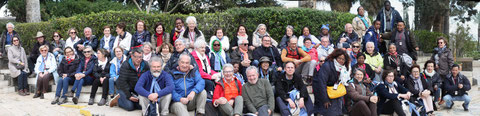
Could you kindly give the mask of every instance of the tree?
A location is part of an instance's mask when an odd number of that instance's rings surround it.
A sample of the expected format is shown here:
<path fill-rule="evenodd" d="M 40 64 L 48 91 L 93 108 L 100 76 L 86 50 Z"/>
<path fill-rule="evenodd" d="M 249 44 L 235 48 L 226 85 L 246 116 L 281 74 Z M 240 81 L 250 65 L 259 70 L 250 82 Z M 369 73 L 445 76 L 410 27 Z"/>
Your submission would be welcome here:
<path fill-rule="evenodd" d="M 40 1 L 38 0 L 26 0 L 26 21 L 29 22 L 39 22 L 41 21 L 40 6 Z"/>
<path fill-rule="evenodd" d="M 383 5 L 385 0 L 357 0 L 359 1 L 361 6 L 363 6 L 366 11 L 367 11 L 369 16 L 376 17 L 378 12 L 382 9 L 384 5 Z"/>
<path fill-rule="evenodd" d="M 458 56 L 462 56 L 467 53 L 471 52 L 475 50 L 475 44 L 476 43 L 472 42 L 473 37 L 470 34 L 470 30 L 471 28 L 467 26 L 466 28 L 465 26 L 458 23 L 456 24 L 459 25 L 459 26 L 455 32 L 450 34 L 450 40 L 453 41 L 449 43 L 453 43 L 454 55 Z M 452 48 L 451 46 L 450 48 Z"/>
<path fill-rule="evenodd" d="M 477 50 L 480 51 L 480 13 L 478 14 L 474 17 L 475 22 L 478 26 L 477 27 Z"/>
<path fill-rule="evenodd" d="M 349 12 L 351 7 L 352 7 L 352 5 L 355 0 L 329 0 L 330 6 L 333 12 L 334 11 L 345 12 Z"/>
<path fill-rule="evenodd" d="M 315 9 L 316 7 L 316 0 L 307 0 L 303 1 L 299 1 L 299 7 L 307 8 L 311 8 Z"/>

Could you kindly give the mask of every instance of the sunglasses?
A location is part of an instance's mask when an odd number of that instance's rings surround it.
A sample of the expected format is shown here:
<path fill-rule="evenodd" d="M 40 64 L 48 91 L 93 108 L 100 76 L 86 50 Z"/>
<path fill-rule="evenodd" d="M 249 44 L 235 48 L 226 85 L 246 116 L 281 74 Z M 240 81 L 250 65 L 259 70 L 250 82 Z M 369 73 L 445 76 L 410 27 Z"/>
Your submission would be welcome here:
<path fill-rule="evenodd" d="M 359 48 L 361 46 L 353 46 L 353 48 Z"/>
<path fill-rule="evenodd" d="M 324 62 L 326 60 L 321 60 L 318 62 Z"/>
<path fill-rule="evenodd" d="M 76 34 L 76 32 L 70 32 L 70 34 Z"/>
<path fill-rule="evenodd" d="M 40 50 L 41 52 L 45 52 L 49 50 Z"/>
<path fill-rule="evenodd" d="M 91 51 L 83 51 L 83 53 L 91 53 Z"/>
<path fill-rule="evenodd" d="M 244 43 L 240 45 L 247 46 L 248 46 L 248 43 Z"/>
<path fill-rule="evenodd" d="M 55 35 L 52 37 L 61 37 L 59 35 Z"/>
<path fill-rule="evenodd" d="M 220 46 L 220 44 L 213 44 L 213 46 Z"/>

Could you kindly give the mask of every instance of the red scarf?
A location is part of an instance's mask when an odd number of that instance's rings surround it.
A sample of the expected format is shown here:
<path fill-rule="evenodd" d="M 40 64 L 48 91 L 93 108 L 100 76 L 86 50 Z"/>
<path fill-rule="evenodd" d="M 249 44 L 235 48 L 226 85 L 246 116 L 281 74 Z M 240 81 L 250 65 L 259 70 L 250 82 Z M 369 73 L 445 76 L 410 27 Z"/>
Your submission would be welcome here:
<path fill-rule="evenodd" d="M 157 37 L 157 41 L 156 46 L 159 46 L 163 44 L 163 33 L 164 35 L 163 31 L 161 34 L 155 33 L 155 34 Z M 175 37 L 174 36 L 174 38 L 175 38 Z"/>
<path fill-rule="evenodd" d="M 395 61 L 396 65 L 399 65 L 400 61 L 398 57 L 398 56 L 397 52 L 392 53 L 390 52 L 389 51 L 390 57 L 391 55 L 394 59 L 394 63 Z"/>

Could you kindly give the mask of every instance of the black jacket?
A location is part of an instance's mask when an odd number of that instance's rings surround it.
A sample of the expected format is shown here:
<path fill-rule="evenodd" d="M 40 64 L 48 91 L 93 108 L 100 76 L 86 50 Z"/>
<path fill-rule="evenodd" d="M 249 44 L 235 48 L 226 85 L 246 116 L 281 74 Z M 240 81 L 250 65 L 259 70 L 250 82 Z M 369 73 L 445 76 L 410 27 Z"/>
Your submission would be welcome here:
<path fill-rule="evenodd" d="M 407 90 L 404 86 L 398 84 L 394 84 L 396 90 L 397 90 L 398 94 L 393 94 L 394 93 L 389 93 L 389 87 L 384 83 L 382 83 L 377 86 L 375 91 L 377 92 L 379 99 L 379 101 L 377 103 L 377 114 L 381 114 L 381 111 L 382 113 L 384 107 L 382 106 L 387 102 L 387 98 L 389 100 L 400 100 L 397 98 L 399 94 L 404 94 L 408 92 L 408 88 Z"/>
<path fill-rule="evenodd" d="M 400 62 L 399 65 L 396 64 L 393 56 L 388 53 L 384 55 L 383 59 L 384 67 L 383 69 L 389 70 L 393 70 L 397 71 L 397 76 L 396 74 L 395 80 L 396 82 L 403 85 L 405 80 L 401 80 L 400 77 L 400 76 L 404 75 L 407 79 L 410 73 L 410 69 L 404 61 L 402 55 L 398 54 L 399 62 Z"/>
<path fill-rule="evenodd" d="M 77 44 L 78 45 L 91 46 L 94 51 L 97 51 L 97 48 L 99 43 L 98 39 L 95 35 L 91 35 L 90 39 L 87 43 L 87 39 L 85 37 L 80 39 L 77 43 L 74 44 L 74 48 L 77 52 L 79 56 L 83 58 L 84 56 L 81 52 L 81 50 L 78 50 Z"/>
<path fill-rule="evenodd" d="M 463 96 L 464 94 L 468 94 L 467 91 L 469 91 L 471 88 L 471 86 L 469 81 L 467 77 L 462 74 L 459 73 L 457 77 L 458 81 L 456 82 L 454 82 L 453 76 L 450 72 L 450 74 L 448 74 L 446 79 L 444 80 L 443 85 L 444 90 L 447 91 L 446 94 L 454 96 Z M 458 84 L 463 84 L 463 88 L 458 88 Z M 455 94 L 456 93 L 458 94 Z"/>
<path fill-rule="evenodd" d="M 314 101 L 314 109 L 317 109 L 317 111 L 325 106 L 322 105 L 326 102 L 329 102 L 330 100 L 327 94 L 327 89 L 326 91 L 327 86 L 334 86 L 335 83 L 339 81 L 339 72 L 336 71 L 333 60 L 327 60 L 321 67 L 317 74 L 313 77 L 313 79 L 312 86 L 315 100 Z"/>
<path fill-rule="evenodd" d="M 110 76 L 109 72 L 110 70 L 109 71 L 110 67 L 110 62 L 111 60 L 107 59 L 109 58 L 106 58 L 107 62 L 104 69 L 101 69 L 103 68 L 99 65 L 98 61 L 96 62 L 94 67 L 93 70 L 93 74 L 95 78 L 99 78 L 104 77 L 109 78 Z"/>
<path fill-rule="evenodd" d="M 440 76 L 438 72 L 436 72 L 433 76 L 429 76 L 425 74 L 426 69 L 425 71 L 424 69 L 424 72 L 419 75 L 423 78 L 426 78 L 427 83 L 428 82 L 430 86 L 434 87 L 436 85 L 438 88 L 442 87 L 443 80 L 441 76 Z"/>
<path fill-rule="evenodd" d="M 290 98 L 288 93 L 292 90 L 296 88 L 299 92 L 300 90 L 300 97 L 303 97 L 306 101 L 309 96 L 306 87 L 303 82 L 302 78 L 300 74 L 294 74 L 293 79 L 291 80 L 287 80 L 286 73 L 281 73 L 281 75 L 279 75 L 275 87 L 275 92 L 279 98 L 280 97 L 283 100 Z"/>
<path fill-rule="evenodd" d="M 413 96 L 410 97 L 413 97 L 409 100 L 412 102 L 416 101 L 418 97 L 419 98 L 420 97 L 420 93 L 425 90 L 429 90 L 431 93 L 431 95 L 433 95 L 433 91 L 434 93 L 432 86 L 430 86 L 430 85 L 420 74 L 421 83 L 422 81 L 423 90 L 419 90 L 421 91 L 415 89 L 415 85 L 414 78 L 413 80 L 410 76 L 404 77 L 406 78 L 405 81 L 405 87 L 411 92 Z"/>
<path fill-rule="evenodd" d="M 91 56 L 91 58 L 87 64 L 87 66 L 85 66 L 85 58 L 80 58 L 80 62 L 76 71 L 76 73 L 82 73 L 86 75 L 87 76 L 92 76 L 94 79 L 95 77 L 93 77 L 93 68 L 94 68 L 96 63 L 97 63 L 97 58 L 95 56 Z"/>
<path fill-rule="evenodd" d="M 57 69 L 57 71 L 60 77 L 62 77 L 63 74 L 67 74 L 67 77 L 73 77 L 74 75 L 75 74 L 80 62 L 80 58 L 77 56 L 75 56 L 75 59 L 69 63 L 68 62 L 66 58 L 63 58 L 59 65 Z"/>
<path fill-rule="evenodd" d="M 44 40 L 43 44 L 41 44 L 38 42 L 35 43 L 30 53 L 30 57 L 35 58 L 33 59 L 37 59 L 40 54 L 39 48 L 41 47 L 39 46 L 46 45 L 49 47 L 49 51 L 50 53 L 53 49 L 48 41 Z"/>
<path fill-rule="evenodd" d="M 280 56 L 281 56 L 278 50 L 275 46 L 271 45 L 273 46 L 268 48 L 262 46 L 258 47 L 254 50 L 252 54 L 253 54 L 253 58 L 254 60 L 258 60 L 262 57 L 264 56 L 269 57 L 270 61 L 272 62 L 276 62 L 276 64 L 278 67 L 282 67 L 283 65 L 282 61 Z M 272 55 L 273 53 L 273 57 Z"/>
<path fill-rule="evenodd" d="M 370 65 L 365 63 L 364 62 L 365 66 L 365 70 L 370 79 L 372 79 L 372 81 L 375 76 L 375 71 L 373 70 L 372 69 Z M 353 71 L 354 70 L 358 68 L 361 69 L 363 69 L 359 67 L 358 63 L 352 66 Z M 355 75 L 351 75 L 352 77 Z"/>
<path fill-rule="evenodd" d="M 125 93 L 127 99 L 131 97 L 132 95 L 131 93 L 137 94 L 136 93 L 134 90 L 136 84 L 140 76 L 145 72 L 149 70 L 150 70 L 149 67 L 148 63 L 142 60 L 141 65 L 140 63 L 139 73 L 135 68 L 131 57 L 129 58 L 128 58 L 127 62 L 123 62 L 120 68 L 120 71 L 119 76 L 116 83 L 117 83 L 116 86 L 117 88 Z"/>

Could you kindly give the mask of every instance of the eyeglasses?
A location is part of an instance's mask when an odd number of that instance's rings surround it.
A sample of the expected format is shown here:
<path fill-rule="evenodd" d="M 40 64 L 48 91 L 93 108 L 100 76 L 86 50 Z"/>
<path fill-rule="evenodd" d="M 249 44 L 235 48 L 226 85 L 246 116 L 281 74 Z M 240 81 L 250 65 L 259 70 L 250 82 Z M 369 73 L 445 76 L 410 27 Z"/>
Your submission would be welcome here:
<path fill-rule="evenodd" d="M 47 52 L 49 50 L 39 50 L 42 52 Z"/>
<path fill-rule="evenodd" d="M 220 44 L 213 44 L 213 46 L 220 46 Z"/>
<path fill-rule="evenodd" d="M 83 51 L 83 53 L 91 53 L 91 51 Z"/>
<path fill-rule="evenodd" d="M 240 45 L 247 46 L 248 46 L 248 43 L 244 43 Z"/>
<path fill-rule="evenodd" d="M 353 46 L 353 48 L 359 48 L 361 46 Z"/>
<path fill-rule="evenodd" d="M 233 73 L 233 71 L 222 71 L 225 73 Z"/>
<path fill-rule="evenodd" d="M 14 42 L 18 42 L 20 40 L 13 40 Z"/>
<path fill-rule="evenodd" d="M 76 34 L 76 32 L 70 32 L 70 34 Z"/>
<path fill-rule="evenodd" d="M 142 56 L 133 56 L 133 58 L 138 58 L 139 59 L 144 57 Z"/>
<path fill-rule="evenodd" d="M 261 40 L 264 42 L 270 42 L 272 40 Z"/>
<path fill-rule="evenodd" d="M 318 62 L 324 62 L 326 60 L 321 60 Z"/>
<path fill-rule="evenodd" d="M 55 35 L 52 37 L 61 37 L 59 35 Z"/>

